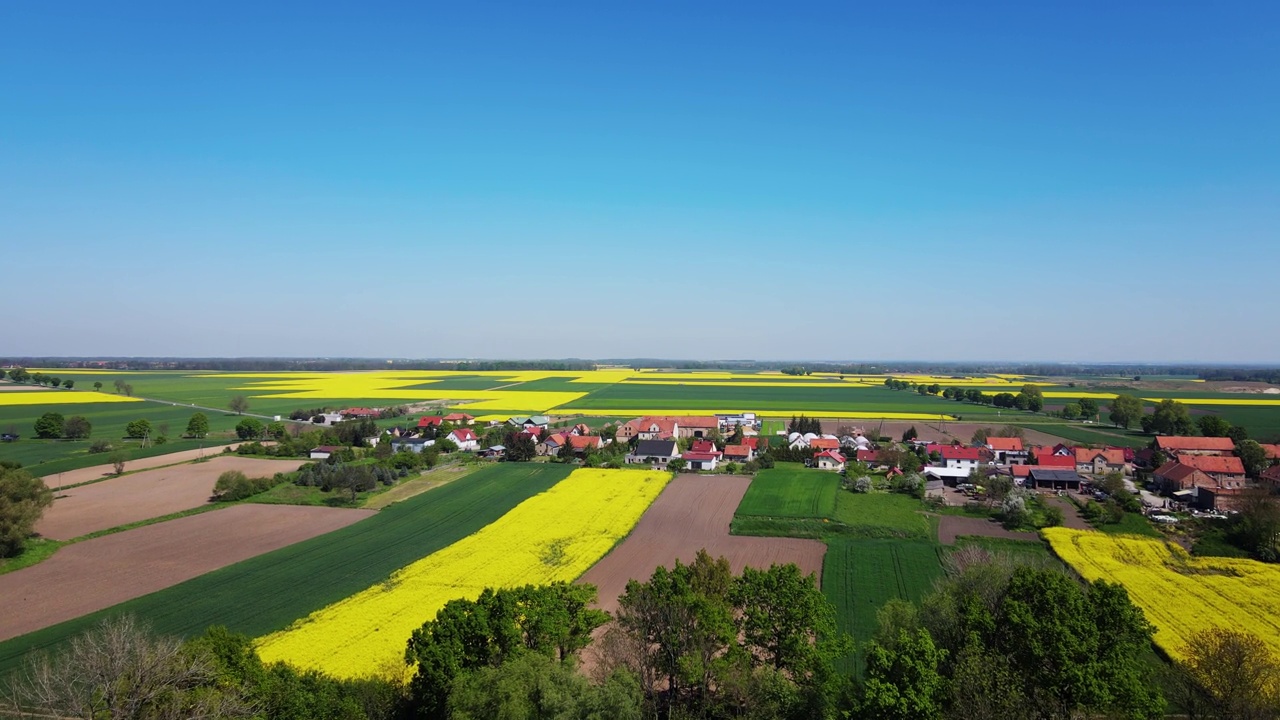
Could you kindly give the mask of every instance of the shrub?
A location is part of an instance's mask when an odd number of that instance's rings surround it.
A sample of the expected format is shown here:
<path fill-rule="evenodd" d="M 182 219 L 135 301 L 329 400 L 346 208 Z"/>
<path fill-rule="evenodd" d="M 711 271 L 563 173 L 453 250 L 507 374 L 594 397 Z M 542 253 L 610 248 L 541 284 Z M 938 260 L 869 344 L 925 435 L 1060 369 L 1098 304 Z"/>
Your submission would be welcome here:
<path fill-rule="evenodd" d="M 852 491 L 859 493 L 869 493 L 872 489 L 872 482 L 870 478 L 871 477 L 863 476 L 856 479 L 852 484 Z"/>
<path fill-rule="evenodd" d="M 213 495 L 214 500 L 227 502 L 241 500 L 263 492 L 275 486 L 285 479 L 283 475 L 279 473 L 272 477 L 249 478 L 241 471 L 229 471 L 221 474 L 215 484 Z"/>
<path fill-rule="evenodd" d="M 109 452 L 113 449 L 111 444 L 108 440 L 100 439 L 92 442 L 87 451 L 92 454 L 96 454 Z"/>

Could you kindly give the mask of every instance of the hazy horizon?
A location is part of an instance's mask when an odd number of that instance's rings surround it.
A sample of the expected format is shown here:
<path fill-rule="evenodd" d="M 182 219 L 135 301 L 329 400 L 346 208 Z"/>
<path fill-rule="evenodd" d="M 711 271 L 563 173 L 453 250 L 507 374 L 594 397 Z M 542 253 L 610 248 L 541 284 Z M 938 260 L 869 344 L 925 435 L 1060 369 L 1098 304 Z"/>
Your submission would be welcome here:
<path fill-rule="evenodd" d="M 797 357 L 865 357 L 860 362 L 1014 362 L 1210 364 L 1280 364 L 1272 258 L 1280 237 L 1280 5 L 1265 3 L 1142 6 L 1101 3 L 954 6 L 940 2 L 889 6 L 651 3 L 638 6 L 474 4 L 380 8 L 339 3 L 76 3 L 0 5 L 0 234 L 5 240 L 0 298 L 8 312 L 0 356 L 643 358 L 791 360 Z"/>

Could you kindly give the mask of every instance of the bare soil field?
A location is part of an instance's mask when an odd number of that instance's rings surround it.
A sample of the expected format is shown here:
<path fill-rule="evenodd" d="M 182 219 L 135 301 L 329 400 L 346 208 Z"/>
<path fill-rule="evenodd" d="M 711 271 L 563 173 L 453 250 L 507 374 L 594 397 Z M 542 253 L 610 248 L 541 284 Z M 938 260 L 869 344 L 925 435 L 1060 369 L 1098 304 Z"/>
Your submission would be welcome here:
<path fill-rule="evenodd" d="M 945 545 L 954 545 L 958 536 L 976 536 L 1031 541 L 1037 540 L 1039 536 L 1035 533 L 1014 531 L 1007 530 L 997 523 L 981 518 L 960 516 L 942 515 L 940 519 L 938 530 L 939 542 Z"/>
<path fill-rule="evenodd" d="M 1004 423 L 995 421 L 974 423 L 968 422 L 948 422 L 944 424 L 934 421 L 885 421 L 882 428 L 880 421 L 822 420 L 822 426 L 825 433 L 838 434 L 840 428 L 849 427 L 861 427 L 873 435 L 878 432 L 897 441 L 910 427 L 915 427 L 920 440 L 948 444 L 955 441 L 968 445 L 975 431 L 981 428 L 999 429 Z M 1066 441 L 1062 438 L 1037 430 L 1024 428 L 1026 442 L 1030 444 L 1051 445 Z"/>
<path fill-rule="evenodd" d="M 672 481 L 648 510 L 628 537 L 608 555 L 584 574 L 580 581 L 599 587 L 598 607 L 613 612 L 628 580 L 647 580 L 658 566 L 672 567 L 675 560 L 691 562 L 699 549 L 705 548 L 713 557 L 726 556 L 736 573 L 746 566 L 767 568 L 772 564 L 796 563 L 804 573 L 820 573 L 826 547 L 821 541 L 800 539 L 730 536 L 730 521 L 750 483 L 750 478 L 734 476 L 703 476 L 682 473 Z"/>
<path fill-rule="evenodd" d="M 0 576 L 0 597 L 4 597 L 4 612 L 0 614 L 0 640 L 11 638 L 151 593 L 236 562 L 344 527 L 372 515 L 373 511 L 336 508 L 244 504 L 112 534 L 67 546 L 37 565 Z"/>
<path fill-rule="evenodd" d="M 130 472 L 188 462 L 205 457 L 212 457 L 220 455 L 226 446 L 234 450 L 240 443 L 226 445 L 215 445 L 201 449 L 183 451 L 134 460 L 127 460 L 125 471 Z M 110 463 L 58 473 L 44 478 L 46 484 L 52 487 L 79 484 L 103 479 L 114 475 L 114 468 Z"/>
<path fill-rule="evenodd" d="M 83 486 L 55 492 L 55 501 L 36 525 L 36 532 L 45 537 L 65 541 L 89 533 L 198 507 L 208 502 L 218 476 L 223 472 L 238 470 L 251 477 L 270 476 L 277 472 L 290 472 L 305 464 L 304 460 L 272 460 L 234 456 L 220 456 L 206 462 L 171 466 L 126 475 Z"/>

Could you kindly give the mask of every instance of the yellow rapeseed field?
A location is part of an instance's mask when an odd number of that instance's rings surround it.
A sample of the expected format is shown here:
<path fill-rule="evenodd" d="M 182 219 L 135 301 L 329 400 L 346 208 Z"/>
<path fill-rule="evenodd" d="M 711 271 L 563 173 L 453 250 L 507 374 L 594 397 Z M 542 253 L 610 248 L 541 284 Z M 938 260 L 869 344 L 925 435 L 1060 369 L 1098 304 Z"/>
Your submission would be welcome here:
<path fill-rule="evenodd" d="M 842 411 L 804 409 L 792 410 L 771 410 L 757 411 L 758 417 L 787 418 L 802 415 L 822 418 L 845 419 L 931 420 L 952 420 L 953 415 L 938 413 Z M 578 408 L 571 406 L 553 408 L 550 412 L 556 415 L 575 415 L 603 417 L 633 417 L 654 416 L 677 417 L 703 417 L 721 414 L 733 414 L 742 412 L 742 408 L 724 409 L 616 409 Z"/>
<path fill-rule="evenodd" d="M 18 406 L 93 403 L 107 403 L 138 402 L 138 398 L 91 391 L 50 391 L 10 391 L 0 392 L 0 406 Z"/>
<path fill-rule="evenodd" d="M 1178 545 L 1151 538 L 1109 535 L 1100 532 L 1057 527 L 1042 530 L 1056 554 L 1088 580 L 1102 579 L 1124 585 L 1134 603 L 1143 610 L 1149 622 L 1156 626 L 1155 642 L 1173 657 L 1182 654 L 1188 638 L 1197 631 L 1212 627 L 1238 628 L 1257 635 L 1280 657 L 1280 567 L 1247 559 L 1192 557 Z"/>
<path fill-rule="evenodd" d="M 287 629 L 259 639 L 259 652 L 266 662 L 282 660 L 300 667 L 317 669 L 341 677 L 356 677 L 403 666 L 403 653 L 412 631 L 433 618 L 449 599 L 476 597 L 486 587 L 506 587 L 575 580 L 608 552 L 631 529 L 669 481 L 670 473 L 645 470 L 579 469 L 547 491 L 529 499 L 478 532 L 395 573 L 388 580 L 316 612 Z"/>

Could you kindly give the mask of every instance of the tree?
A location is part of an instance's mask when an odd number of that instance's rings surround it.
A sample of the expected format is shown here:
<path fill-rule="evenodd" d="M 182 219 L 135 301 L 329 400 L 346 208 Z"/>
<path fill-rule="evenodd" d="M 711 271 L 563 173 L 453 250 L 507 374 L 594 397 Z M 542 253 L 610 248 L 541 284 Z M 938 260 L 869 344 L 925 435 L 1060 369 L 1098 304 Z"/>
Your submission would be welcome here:
<path fill-rule="evenodd" d="M 1237 445 L 1236 452 L 1249 476 L 1256 477 L 1270 465 L 1270 458 L 1266 450 L 1256 441 L 1247 439 Z"/>
<path fill-rule="evenodd" d="M 265 430 L 264 424 L 260 421 L 254 418 L 244 418 L 236 425 L 235 430 L 238 438 L 242 440 L 249 440 L 261 438 Z"/>
<path fill-rule="evenodd" d="M 1143 404 L 1141 399 L 1131 395 L 1120 394 L 1111 401 L 1109 420 L 1118 427 L 1129 428 L 1143 416 Z"/>
<path fill-rule="evenodd" d="M 288 437 L 288 430 L 286 426 L 283 422 L 272 422 L 267 425 L 265 431 L 268 436 L 277 441 L 281 441 Z M 376 435 L 372 435 L 368 437 L 376 437 Z"/>
<path fill-rule="evenodd" d="M 110 453 L 108 457 L 108 462 L 113 465 L 114 471 L 117 476 L 124 473 L 127 457 L 122 451 L 117 450 Z"/>
<path fill-rule="evenodd" d="M 511 462 L 526 462 L 532 460 L 536 455 L 536 444 L 530 436 L 516 432 L 508 433 L 504 445 L 505 449 L 504 460 Z"/>
<path fill-rule="evenodd" d="M 151 423 L 146 419 L 139 419 L 129 422 L 126 426 L 126 437 L 131 438 L 143 438 L 148 436 L 151 431 Z"/>
<path fill-rule="evenodd" d="M 10 557 L 21 553 L 36 523 L 53 501 L 53 493 L 42 480 L 21 469 L 0 466 L 0 557 Z"/>
<path fill-rule="evenodd" d="M 1234 544 L 1243 548 L 1255 558 L 1270 562 L 1280 559 L 1280 555 L 1277 551 L 1277 537 L 1280 532 L 1280 497 L 1273 495 L 1265 488 L 1250 488 L 1241 492 L 1238 498 L 1239 513 L 1231 529 L 1231 538 Z"/>
<path fill-rule="evenodd" d="M 238 395 L 231 398 L 228 405 L 229 409 L 239 415 L 244 414 L 249 408 L 249 403 L 248 398 L 242 395 Z"/>
<path fill-rule="evenodd" d="M 56 412 L 48 412 L 39 417 L 34 425 L 34 430 L 38 438 L 49 439 L 54 439 L 62 437 L 65 429 L 65 420 L 64 416 Z"/>
<path fill-rule="evenodd" d="M 1249 719 L 1275 718 L 1280 714 L 1280 664 L 1263 641 L 1255 635 L 1233 628 L 1210 628 L 1193 634 L 1188 640 L 1184 655 L 1177 665 L 1182 674 L 1195 684 L 1189 691 L 1190 700 L 1206 707 L 1215 717 Z"/>
<path fill-rule="evenodd" d="M 592 632 L 607 620 L 608 614 L 590 607 L 598 595 L 595 586 L 558 582 L 550 585 L 497 590 L 485 588 L 476 600 L 452 600 L 438 612 L 435 618 L 413 632 L 405 653 L 406 662 L 418 665 L 409 687 L 410 695 L 422 718 L 447 718 L 449 688 L 462 672 L 501 666 L 508 660 L 533 652 L 559 662 L 569 661 L 590 642 Z"/>
<path fill-rule="evenodd" d="M 796 564 L 774 565 L 764 572 L 747 566 L 736 580 L 730 595 L 741 630 L 742 642 L 757 664 L 783 672 L 799 685 L 818 686 L 833 675 L 835 661 L 853 649 L 851 640 L 837 629 L 834 609 L 818 588 L 815 574 L 803 575 Z"/>
<path fill-rule="evenodd" d="M 873 641 L 868 647 L 866 655 L 865 681 L 861 701 L 861 717 L 871 720 L 924 720 L 941 718 L 947 687 L 946 679 L 939 673 L 939 667 L 947 655 L 947 651 L 937 648 L 927 630 L 919 629 L 912 633 L 901 630 L 892 650 Z"/>
<path fill-rule="evenodd" d="M 66 420 L 63 430 L 63 434 L 69 439 L 87 439 L 90 435 L 92 426 L 89 420 L 82 416 L 72 416 Z"/>
<path fill-rule="evenodd" d="M 23 368 L 14 368 L 10 370 L 9 375 L 11 380 L 16 383 L 23 383 L 28 382 L 31 378 L 30 373 Z"/>
<path fill-rule="evenodd" d="M 993 430 L 988 427 L 984 427 L 976 429 L 971 437 L 971 443 L 978 444 L 986 444 L 990 436 L 994 434 Z"/>
<path fill-rule="evenodd" d="M 62 384 L 65 389 L 73 389 L 76 382 L 72 379 L 65 379 Z"/>
<path fill-rule="evenodd" d="M 909 442 L 918 438 L 918 432 L 914 425 L 910 427 L 903 433 L 902 438 L 902 442 Z"/>
<path fill-rule="evenodd" d="M 1189 410 L 1186 405 L 1172 399 L 1164 399 L 1157 405 L 1151 420 L 1151 430 L 1160 434 L 1173 435 L 1191 435 L 1194 431 L 1195 425 L 1191 418 Z"/>
<path fill-rule="evenodd" d="M 376 488 L 377 482 L 372 471 L 368 466 L 343 464 L 341 469 L 332 480 L 332 488 L 338 490 L 347 492 L 351 503 L 356 503 L 360 492 L 367 492 Z"/>
<path fill-rule="evenodd" d="M 101 381 L 95 381 L 93 385 L 95 391 L 101 391 L 103 384 Z"/>
<path fill-rule="evenodd" d="M 1066 403 L 1062 410 L 1062 416 L 1067 419 L 1074 419 L 1080 417 L 1083 413 L 1082 409 L 1078 403 Z"/>
<path fill-rule="evenodd" d="M 210 429 L 208 417 L 202 412 L 196 412 L 190 418 L 186 428 L 186 435 L 195 438 L 204 438 L 208 434 Z"/>
<path fill-rule="evenodd" d="M 1216 415 L 1203 415 L 1196 422 L 1201 434 L 1207 437 L 1228 437 L 1232 424 Z"/>
<path fill-rule="evenodd" d="M 668 462 L 667 467 L 668 470 L 674 472 L 680 472 L 684 470 L 686 466 L 686 461 L 682 458 L 675 458 Z"/>
<path fill-rule="evenodd" d="M 1081 416 L 1087 418 L 1092 418 L 1096 417 L 1099 411 L 1099 404 L 1095 399 L 1086 397 L 1079 399 L 1077 403 L 1080 408 Z"/>
<path fill-rule="evenodd" d="M 451 720 L 489 720 L 496 718 L 603 718 L 622 720 L 640 720 L 643 716 L 643 695 L 634 676 L 624 672 L 615 673 L 599 685 L 594 685 L 581 673 L 567 665 L 537 653 L 523 653 L 495 667 L 486 666 L 459 674 L 451 686 L 448 698 L 448 714 Z"/>
<path fill-rule="evenodd" d="M 12 693 L 15 703 L 34 717 L 48 717 L 50 712 L 59 717 L 164 720 L 190 719 L 245 718 L 254 716 L 254 711 L 236 689 L 224 686 L 208 657 L 187 648 L 177 638 L 151 637 L 147 628 L 128 615 L 106 620 L 84 634 L 73 638 L 66 648 L 54 654 L 40 654 L 29 660 Z"/>

